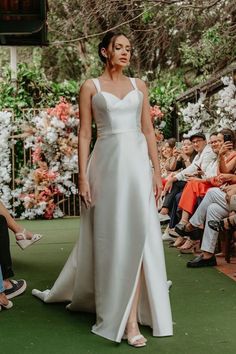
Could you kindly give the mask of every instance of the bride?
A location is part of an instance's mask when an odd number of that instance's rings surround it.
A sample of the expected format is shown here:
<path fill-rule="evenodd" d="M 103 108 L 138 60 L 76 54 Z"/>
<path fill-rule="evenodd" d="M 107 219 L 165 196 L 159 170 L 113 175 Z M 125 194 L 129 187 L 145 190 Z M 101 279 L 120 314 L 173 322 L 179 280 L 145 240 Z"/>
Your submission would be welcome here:
<path fill-rule="evenodd" d="M 91 329 L 93 333 L 117 342 L 126 339 L 131 346 L 138 347 L 145 346 L 147 341 L 140 333 L 138 323 L 152 327 L 154 336 L 172 336 L 172 322 L 166 275 L 165 263 L 156 203 L 161 193 L 162 186 L 154 132 L 149 114 L 149 106 L 147 90 L 143 80 L 126 77 L 122 72 L 129 64 L 131 56 L 131 43 L 125 35 L 108 32 L 99 45 L 99 55 L 105 67 L 101 77 L 88 80 L 82 85 L 79 96 L 80 116 L 79 143 L 79 192 L 82 202 L 80 237 L 63 269 L 51 290 L 41 291 L 34 289 L 33 294 L 48 303 L 69 301 L 68 309 L 72 311 L 96 312 L 96 322 Z M 94 118 L 97 128 L 97 140 L 93 151 L 89 159 L 92 117 Z"/>

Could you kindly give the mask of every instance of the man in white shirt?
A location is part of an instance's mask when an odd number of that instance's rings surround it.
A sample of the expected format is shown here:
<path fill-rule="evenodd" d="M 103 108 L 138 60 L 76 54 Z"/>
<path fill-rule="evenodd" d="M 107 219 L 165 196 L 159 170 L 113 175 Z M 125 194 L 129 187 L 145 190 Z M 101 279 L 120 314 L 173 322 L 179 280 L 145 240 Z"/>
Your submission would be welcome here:
<path fill-rule="evenodd" d="M 180 172 L 173 176 L 169 178 L 165 186 L 164 190 L 166 194 L 163 204 L 162 208 L 159 213 L 160 221 L 164 221 L 169 219 L 168 215 L 172 207 L 174 199 L 177 194 L 182 191 L 185 185 L 188 176 L 198 176 L 203 174 L 209 177 L 216 175 L 215 171 L 215 167 L 213 167 L 211 172 L 210 166 L 215 166 L 214 162 L 216 159 L 216 155 L 211 148 L 207 143 L 205 135 L 200 132 L 191 136 L 190 139 L 197 153 L 197 154 L 191 164 L 186 168 Z"/>

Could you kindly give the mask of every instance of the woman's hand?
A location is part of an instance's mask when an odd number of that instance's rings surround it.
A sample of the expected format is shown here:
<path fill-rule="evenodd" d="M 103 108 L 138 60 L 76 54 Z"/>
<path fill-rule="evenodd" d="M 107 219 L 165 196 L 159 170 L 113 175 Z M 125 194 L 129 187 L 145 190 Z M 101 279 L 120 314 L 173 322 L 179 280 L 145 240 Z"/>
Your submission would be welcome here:
<path fill-rule="evenodd" d="M 174 177 L 169 177 L 171 178 L 168 178 L 166 183 L 165 185 L 164 192 L 165 194 L 171 191 L 173 184 L 174 180 L 175 182 Z"/>
<path fill-rule="evenodd" d="M 161 197 L 163 188 L 161 180 L 154 174 L 153 175 L 153 188 L 156 201 L 156 203 L 159 199 Z"/>
<path fill-rule="evenodd" d="M 81 198 L 81 200 L 85 205 L 87 209 L 90 207 L 91 203 L 91 197 L 89 184 L 87 178 L 83 178 L 79 177 L 79 195 Z"/>
<path fill-rule="evenodd" d="M 228 141 L 226 141 L 221 147 L 219 151 L 219 157 L 223 156 L 229 151 L 233 149 L 233 145 L 232 142 Z"/>
<path fill-rule="evenodd" d="M 178 147 L 174 147 L 173 150 L 173 156 L 177 158 L 181 155 L 181 151 L 178 149 L 176 148 Z"/>
<path fill-rule="evenodd" d="M 232 174 L 223 174 L 223 173 L 218 176 L 218 177 L 221 183 L 231 182 L 234 175 Z"/>

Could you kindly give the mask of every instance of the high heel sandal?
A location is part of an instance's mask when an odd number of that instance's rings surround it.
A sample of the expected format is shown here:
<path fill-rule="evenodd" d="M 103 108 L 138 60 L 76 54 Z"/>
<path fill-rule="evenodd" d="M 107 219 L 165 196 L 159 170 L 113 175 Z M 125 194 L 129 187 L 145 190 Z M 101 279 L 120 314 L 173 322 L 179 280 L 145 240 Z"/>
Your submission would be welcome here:
<path fill-rule="evenodd" d="M 185 254 L 193 253 L 197 253 L 199 251 L 200 247 L 200 241 L 194 241 L 190 239 L 186 239 L 188 240 L 180 247 L 179 246 L 180 253 Z"/>
<path fill-rule="evenodd" d="M 32 239 L 27 239 L 26 230 L 27 229 L 23 229 L 23 231 L 16 233 L 15 234 L 16 238 L 16 242 L 22 250 L 23 250 L 30 246 L 34 243 L 40 240 L 43 236 L 40 234 L 33 234 L 31 238 Z"/>
<path fill-rule="evenodd" d="M 181 246 L 185 243 L 186 239 L 184 237 L 180 236 L 178 236 L 175 241 L 173 245 L 173 247 L 177 247 L 176 248 Z"/>
<path fill-rule="evenodd" d="M 146 346 L 147 339 L 141 334 L 140 333 L 136 335 L 132 336 L 128 336 L 127 332 L 127 328 L 126 330 L 122 338 L 122 339 L 127 340 L 128 344 L 136 348 L 142 347 Z M 132 324 L 133 329 L 136 328 L 137 324 L 135 321 L 134 323 L 130 323 L 131 326 Z M 143 342 L 139 343 L 135 343 L 141 340 L 143 340 Z M 139 328 L 138 331 L 139 333 Z"/>

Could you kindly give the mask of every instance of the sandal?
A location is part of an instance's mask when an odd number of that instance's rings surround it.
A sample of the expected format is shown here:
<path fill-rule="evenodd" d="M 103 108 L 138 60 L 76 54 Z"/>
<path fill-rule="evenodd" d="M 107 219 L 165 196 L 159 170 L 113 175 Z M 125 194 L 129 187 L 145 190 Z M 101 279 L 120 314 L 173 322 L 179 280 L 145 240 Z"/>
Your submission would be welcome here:
<path fill-rule="evenodd" d="M 145 339 L 143 335 L 139 334 L 141 335 L 137 335 L 132 337 L 127 338 L 127 340 L 128 344 L 134 347 L 139 348 L 137 347 L 142 347 L 146 346 L 146 342 L 140 343 L 135 343 L 138 341 L 142 339 Z"/>
<path fill-rule="evenodd" d="M 22 250 L 23 250 L 30 246 L 34 243 L 40 240 L 43 236 L 40 234 L 33 234 L 31 238 L 32 239 L 27 239 L 26 232 L 26 228 L 25 230 L 24 228 L 22 232 L 15 233 L 16 238 L 16 242 Z"/>
<path fill-rule="evenodd" d="M 185 244 L 184 242 L 181 246 L 177 247 L 177 248 L 181 250 L 184 249 L 182 250 L 186 249 L 190 249 L 188 248 L 192 247 L 193 243 L 193 241 L 188 238 L 186 239 L 185 240 Z"/>
<path fill-rule="evenodd" d="M 173 247 L 179 247 L 185 243 L 186 239 L 181 236 L 177 237 L 173 245 Z"/>
<path fill-rule="evenodd" d="M 140 333 L 136 335 L 132 336 L 129 336 L 126 331 L 121 339 L 127 340 L 128 344 L 132 346 L 137 348 L 146 346 L 147 339 L 141 334 Z M 136 321 L 135 323 L 131 323 L 132 327 L 136 326 Z M 141 340 L 142 340 L 142 342 L 138 342 Z M 127 329 L 126 330 L 127 332 Z M 139 333 L 139 330 L 138 331 Z"/>
<path fill-rule="evenodd" d="M 200 248 L 200 242 L 198 241 L 194 241 L 190 239 L 186 239 L 188 240 L 180 247 L 179 246 L 180 253 L 185 254 L 193 253 L 197 252 Z"/>

